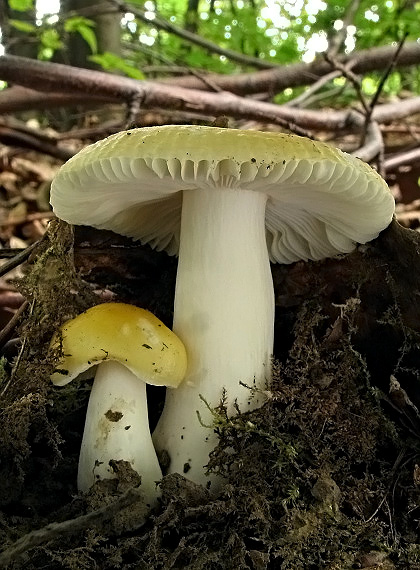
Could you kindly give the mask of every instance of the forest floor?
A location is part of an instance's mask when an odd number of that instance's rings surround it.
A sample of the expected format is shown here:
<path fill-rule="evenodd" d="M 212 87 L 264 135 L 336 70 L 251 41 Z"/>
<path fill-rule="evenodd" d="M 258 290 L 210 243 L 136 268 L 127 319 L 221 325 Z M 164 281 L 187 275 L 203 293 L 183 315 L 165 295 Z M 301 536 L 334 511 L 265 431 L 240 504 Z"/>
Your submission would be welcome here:
<path fill-rule="evenodd" d="M 411 201 L 400 207 L 401 222 L 415 229 L 406 229 L 394 222 L 373 242 L 340 259 L 273 267 L 276 303 L 274 376 L 263 408 L 227 420 L 222 403 L 215 413 L 215 426 L 220 440 L 208 466 L 224 478 L 225 486 L 217 497 L 179 475 L 164 476 L 160 504 L 145 517 L 138 477 L 123 464 L 116 464 L 117 479 L 98 483 L 87 495 L 77 494 L 76 471 L 90 384 L 83 380 L 58 389 L 48 381 L 53 365 L 48 352 L 49 341 L 65 315 L 74 316 L 103 298 L 127 302 L 150 309 L 170 327 L 177 260 L 109 233 L 71 227 L 52 218 L 48 205 L 48 185 L 59 163 L 27 151 L 3 158 L 3 170 L 0 176 L 2 207 L 1 240 L 10 248 L 22 248 L 38 242 L 26 264 L 1 277 L 0 308 L 2 356 L 0 374 L 1 409 L 0 414 L 0 568 L 51 569 L 130 569 L 283 570 L 420 569 L 420 295 L 420 236 L 416 230 L 419 202 Z M 161 389 L 151 388 L 149 394 L 151 428 L 156 423 L 164 397 Z"/>

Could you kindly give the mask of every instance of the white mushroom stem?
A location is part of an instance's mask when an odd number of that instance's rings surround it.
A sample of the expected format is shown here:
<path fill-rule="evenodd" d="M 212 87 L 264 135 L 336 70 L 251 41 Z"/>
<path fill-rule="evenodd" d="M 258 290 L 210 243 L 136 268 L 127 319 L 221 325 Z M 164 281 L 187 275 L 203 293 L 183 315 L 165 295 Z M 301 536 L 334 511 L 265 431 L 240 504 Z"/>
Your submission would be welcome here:
<path fill-rule="evenodd" d="M 78 489 L 85 493 L 98 479 L 109 479 L 115 476 L 109 464 L 109 460 L 123 460 L 129 462 L 134 470 L 141 475 L 141 487 L 147 504 L 153 504 L 159 494 L 155 482 L 161 480 L 162 474 L 151 438 L 149 426 L 146 393 L 146 384 L 123 365 L 115 361 L 105 361 L 98 366 L 89 400 L 79 460 L 78 477 Z"/>
<path fill-rule="evenodd" d="M 195 482 L 205 484 L 209 481 L 204 467 L 208 462 L 210 453 L 217 443 L 217 438 L 212 429 L 202 427 L 197 416 L 198 411 L 204 424 L 210 425 L 213 419 L 198 395 L 201 395 L 212 408 L 220 403 L 222 392 L 226 388 L 229 413 L 233 413 L 235 399 L 243 413 L 262 404 L 263 397 L 251 397 L 251 392 L 241 382 L 264 389 L 270 376 L 273 345 L 274 311 L 274 294 L 265 233 L 265 215 L 266 197 L 264 193 L 224 188 L 210 188 L 184 192 L 178 269 L 174 313 L 174 331 L 186 345 L 188 360 L 187 374 L 183 383 L 175 390 L 168 389 L 164 410 L 153 437 L 157 449 L 168 451 L 171 461 L 169 471 L 183 473 Z M 216 479 L 211 488 L 217 487 Z"/>

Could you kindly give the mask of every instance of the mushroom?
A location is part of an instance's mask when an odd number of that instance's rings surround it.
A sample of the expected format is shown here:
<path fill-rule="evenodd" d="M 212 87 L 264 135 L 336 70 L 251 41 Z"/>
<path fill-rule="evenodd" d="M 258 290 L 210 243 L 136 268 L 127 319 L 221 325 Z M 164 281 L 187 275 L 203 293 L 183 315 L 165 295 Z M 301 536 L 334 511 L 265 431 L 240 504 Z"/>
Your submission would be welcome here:
<path fill-rule="evenodd" d="M 57 216 L 71 223 L 109 229 L 179 256 L 175 296 L 173 329 L 187 346 L 188 364 L 186 379 L 177 391 L 168 390 L 164 410 L 153 437 L 157 449 L 166 449 L 171 457 L 170 472 L 178 472 L 199 483 L 209 483 L 204 467 L 218 439 L 211 428 L 212 416 L 207 406 L 217 406 L 225 388 L 229 413 L 235 413 L 235 401 L 243 412 L 263 403 L 262 390 L 253 395 L 243 382 L 264 389 L 270 378 L 274 327 L 274 297 L 270 261 L 289 264 L 301 260 L 318 260 L 353 251 L 358 243 L 363 244 L 375 238 L 391 222 L 395 202 L 384 180 L 367 164 L 328 145 L 293 135 L 198 126 L 164 126 L 135 129 L 115 134 L 84 149 L 61 168 L 52 184 L 51 202 Z"/>
<path fill-rule="evenodd" d="M 51 340 L 51 350 L 58 351 L 62 355 L 51 378 L 56 387 L 66 385 L 92 366 L 98 364 L 89 400 L 79 460 L 77 485 L 80 491 L 85 492 L 98 480 L 113 478 L 110 460 L 123 460 L 129 462 L 132 468 L 141 475 L 141 486 L 147 504 L 153 504 L 159 494 L 156 485 L 162 475 L 150 434 L 146 394 L 146 384 L 161 385 L 177 387 L 185 375 L 186 367 L 186 355 L 184 346 L 177 336 L 149 311 L 123 303 L 105 303 L 93 307 L 64 324 Z"/>

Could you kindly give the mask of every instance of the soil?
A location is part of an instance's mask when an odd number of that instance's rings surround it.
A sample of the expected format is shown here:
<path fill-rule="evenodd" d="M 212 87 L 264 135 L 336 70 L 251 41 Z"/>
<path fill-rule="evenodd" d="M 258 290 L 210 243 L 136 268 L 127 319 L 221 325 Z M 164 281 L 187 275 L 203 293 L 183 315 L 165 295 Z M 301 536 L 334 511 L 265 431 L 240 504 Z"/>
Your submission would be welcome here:
<path fill-rule="evenodd" d="M 70 226 L 53 221 L 17 286 L 29 301 L 18 334 L 1 360 L 0 459 L 0 569 L 102 569 L 283 570 L 420 569 L 420 364 L 420 235 L 394 223 L 373 242 L 346 256 L 317 263 L 298 263 L 291 266 L 272 266 L 276 300 L 274 376 L 263 408 L 228 419 L 223 403 L 214 411 L 214 426 L 220 440 L 208 467 L 225 478 L 225 486 L 217 497 L 178 474 L 163 477 L 161 502 L 150 514 L 144 510 L 139 479 L 124 462 L 115 462 L 116 479 L 98 483 L 87 496 L 76 493 L 77 463 L 90 385 L 86 378 L 58 389 L 49 380 L 55 357 L 47 351 L 52 334 L 64 320 L 109 297 L 149 309 L 170 326 L 177 260 L 108 233 L 77 229 L 75 238 Z M 152 429 L 162 408 L 163 390 L 149 390 Z"/>

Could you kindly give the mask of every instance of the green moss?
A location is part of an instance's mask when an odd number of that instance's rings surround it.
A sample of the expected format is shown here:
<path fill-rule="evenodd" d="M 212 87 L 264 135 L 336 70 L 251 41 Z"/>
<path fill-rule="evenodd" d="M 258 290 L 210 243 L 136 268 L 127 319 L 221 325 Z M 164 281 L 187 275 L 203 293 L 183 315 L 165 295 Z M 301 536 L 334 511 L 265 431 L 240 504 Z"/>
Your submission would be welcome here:
<path fill-rule="evenodd" d="M 23 316 L 19 329 L 20 342 L 18 354 L 12 362 L 1 361 L 0 380 L 2 395 L 0 403 L 0 476 L 5 483 L 1 487 L 0 504 L 9 504 L 19 499 L 28 491 L 32 493 L 31 482 L 42 461 L 37 460 L 35 450 L 44 458 L 48 458 L 44 474 L 46 484 L 60 458 L 60 450 L 63 440 L 56 427 L 54 416 L 59 410 L 54 405 L 55 393 L 49 379 L 56 357 L 48 352 L 49 343 L 53 333 L 65 319 L 93 304 L 94 297 L 85 284 L 77 278 L 72 259 L 72 229 L 62 222 L 52 222 L 46 235 L 26 270 L 26 274 L 16 285 L 30 303 Z"/>
<path fill-rule="evenodd" d="M 420 569 L 420 536 L 417 525 L 420 512 L 420 418 L 414 401 L 418 380 L 420 335 L 403 310 L 403 282 L 397 288 L 389 275 L 382 280 L 382 260 L 357 258 L 353 265 L 338 267 L 344 281 L 324 292 L 319 265 L 316 280 L 296 265 L 295 279 L 304 273 L 304 292 L 286 312 L 287 338 L 282 346 L 281 361 L 276 362 L 266 404 L 258 410 L 228 418 L 224 400 L 212 414 L 220 442 L 210 458 L 209 468 L 225 478 L 226 484 L 220 496 L 210 496 L 206 490 L 177 475 L 169 475 L 162 480 L 162 503 L 143 526 L 114 527 L 98 522 L 96 529 L 61 538 L 33 551 L 24 562 L 25 569 L 91 567 L 109 569 L 274 570 L 353 570 L 357 568 Z M 46 510 L 45 522 L 76 517 L 90 508 L 83 498 L 74 499 L 76 466 L 88 389 L 76 390 L 76 384 L 52 390 L 48 380 L 53 361 L 45 356 L 51 334 L 65 320 L 96 302 L 88 287 L 79 281 L 72 263 L 72 235 L 67 225 L 53 226 L 36 262 L 21 285 L 32 305 L 21 330 L 26 343 L 14 375 L 0 421 L 5 437 L 0 447 L 5 479 L 15 477 L 14 501 Z M 402 385 L 401 402 L 393 401 L 388 393 L 391 374 Z M 1 535 L 8 543 L 25 529 L 14 527 Z M 49 511 L 44 505 L 47 485 L 55 502 Z M 386 282 L 385 294 L 377 300 L 379 283 Z M 41 527 L 41 517 L 33 516 L 30 524 Z M 381 360 L 388 350 L 393 353 L 384 366 Z"/>

